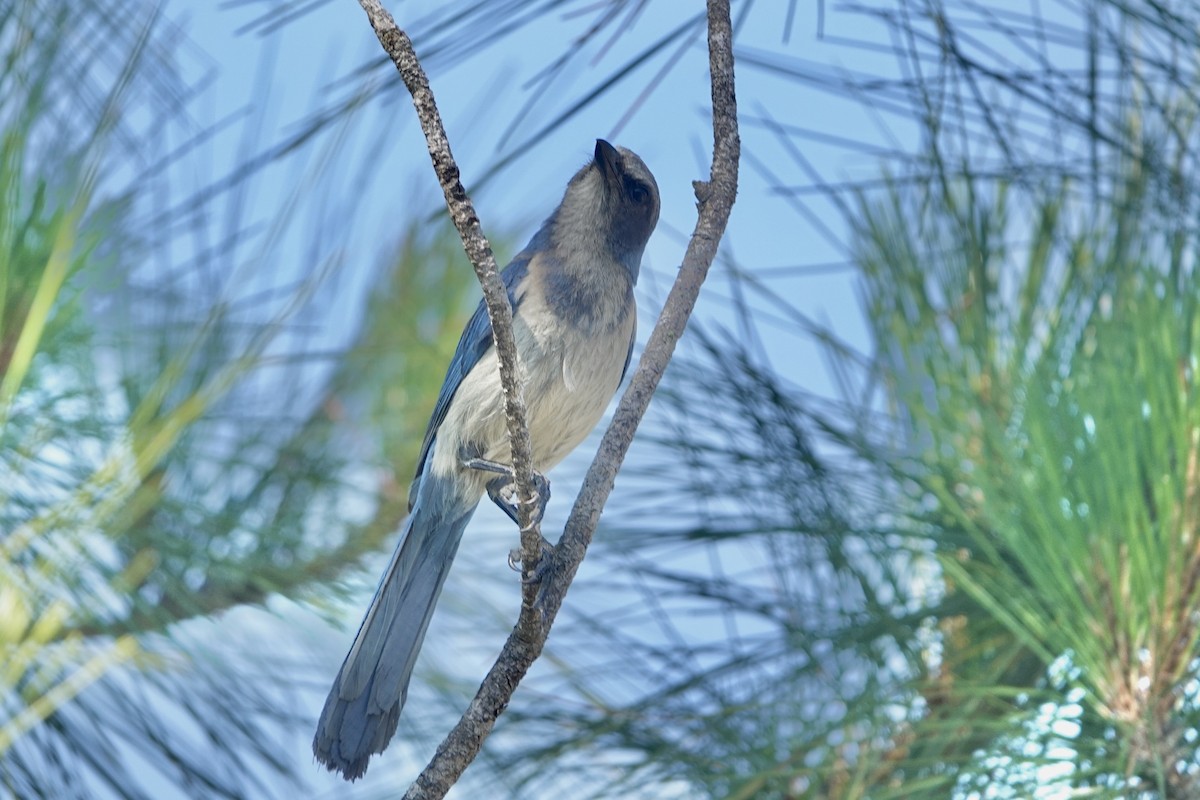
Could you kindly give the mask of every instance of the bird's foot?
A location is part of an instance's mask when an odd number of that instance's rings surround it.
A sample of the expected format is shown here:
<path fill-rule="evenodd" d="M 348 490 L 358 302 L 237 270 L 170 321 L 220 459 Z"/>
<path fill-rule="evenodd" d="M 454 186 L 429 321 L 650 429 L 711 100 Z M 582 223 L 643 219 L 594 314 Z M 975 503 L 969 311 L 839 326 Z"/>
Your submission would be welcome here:
<path fill-rule="evenodd" d="M 519 513 L 520 501 L 517 495 L 517 489 L 515 479 L 508 477 L 492 481 L 488 486 L 489 495 L 494 502 L 501 507 L 510 518 L 519 525 Z M 532 474 L 535 496 L 534 501 L 535 505 L 531 520 L 533 524 L 541 524 L 550 496 L 550 482 L 545 476 L 535 470 Z"/>
<path fill-rule="evenodd" d="M 517 495 L 517 488 L 512 468 L 503 464 L 478 458 L 472 458 L 461 461 L 465 467 L 499 474 L 500 476 L 488 482 L 487 491 L 489 498 L 511 519 L 520 526 L 520 508 L 521 502 Z M 542 474 L 534 469 L 532 474 L 536 505 L 532 517 L 532 524 L 540 524 L 550 497 L 550 481 Z"/>
<path fill-rule="evenodd" d="M 523 576 L 522 582 L 526 584 L 538 584 L 547 575 L 551 568 L 556 549 L 548 540 L 540 536 L 540 551 L 537 561 L 530 569 L 528 575 Z M 508 555 L 508 564 L 512 570 L 521 571 L 524 565 L 521 548 L 513 548 Z"/>
<path fill-rule="evenodd" d="M 554 560 L 557 550 L 546 538 L 541 538 L 540 549 L 537 560 L 522 577 L 522 585 L 536 587 L 532 607 L 541 617 L 543 626 L 547 622 L 546 599 L 547 592 L 554 584 Z M 513 549 L 509 555 L 509 565 L 516 571 L 524 567 L 521 549 Z"/>
<path fill-rule="evenodd" d="M 463 454 L 460 460 L 463 467 L 498 474 L 486 486 L 489 498 L 511 519 L 520 527 L 520 500 L 518 494 L 512 466 L 479 457 L 469 457 Z M 545 589 L 549 585 L 555 551 L 554 546 L 539 534 L 540 550 L 537 562 L 529 566 L 521 581 L 527 585 L 539 585 L 534 607 L 541 609 Z M 533 525 L 539 525 L 543 518 L 550 496 L 550 481 L 535 469 L 532 473 L 535 506 L 531 520 Z M 521 549 L 515 549 L 509 552 L 508 562 L 511 569 L 520 570 L 524 567 Z"/>

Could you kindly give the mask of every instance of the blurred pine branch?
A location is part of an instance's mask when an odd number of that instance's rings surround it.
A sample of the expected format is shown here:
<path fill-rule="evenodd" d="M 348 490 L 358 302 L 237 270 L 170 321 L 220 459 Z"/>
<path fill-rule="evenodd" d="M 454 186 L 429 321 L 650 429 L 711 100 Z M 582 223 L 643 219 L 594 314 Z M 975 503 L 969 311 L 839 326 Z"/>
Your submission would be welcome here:
<path fill-rule="evenodd" d="M 234 652 L 232 638 L 213 634 L 212 618 L 280 597 L 330 602 L 330 590 L 356 574 L 363 558 L 389 544 L 406 509 L 407 479 L 440 378 L 471 304 L 469 272 L 450 227 L 412 224 L 398 239 L 399 251 L 377 270 L 376 289 L 350 343 L 331 357 L 307 322 L 348 311 L 332 277 L 339 267 L 338 237 L 312 230 L 311 266 L 299 282 L 281 278 L 263 293 L 246 295 L 239 283 L 246 274 L 285 275 L 274 261 L 300 223 L 302 200 L 334 195 L 329 176 L 344 144 L 336 132 L 246 163 L 234 183 L 197 189 L 188 201 L 165 211 L 159 201 L 176 190 L 172 168 L 207 140 L 185 113 L 193 89 L 182 76 L 176 28 L 141 2 L 72 3 L 0 1 L 0 401 L 0 792 L 24 798 L 78 796 L 150 797 L 164 781 L 197 798 L 276 794 L 298 761 L 273 741 L 280 731 L 308 726 L 287 685 L 264 683 L 261 674 L 299 674 L 300 667 L 271 652 Z M 216 210 L 242 201 L 256 177 L 279 162 L 295 172 L 294 198 L 263 225 Z M 161 157 L 162 145 L 180 132 L 190 144 Z"/>

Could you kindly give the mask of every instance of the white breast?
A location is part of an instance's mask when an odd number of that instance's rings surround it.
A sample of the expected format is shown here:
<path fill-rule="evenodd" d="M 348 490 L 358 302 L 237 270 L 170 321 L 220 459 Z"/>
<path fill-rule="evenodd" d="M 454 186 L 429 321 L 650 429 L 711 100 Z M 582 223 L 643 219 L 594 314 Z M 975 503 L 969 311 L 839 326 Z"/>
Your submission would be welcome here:
<path fill-rule="evenodd" d="M 547 472 L 580 444 L 598 423 L 619 384 L 637 317 L 632 307 L 612 329 L 587 334 L 538 307 L 541 300 L 527 295 L 513 329 L 519 351 L 535 470 Z M 459 453 L 468 442 L 478 447 L 484 458 L 508 464 L 512 462 L 494 347 L 485 354 L 461 383 L 438 433 L 431 467 L 436 474 L 447 475 L 459 469 Z M 480 493 L 493 475 L 476 472 L 474 476 Z"/>

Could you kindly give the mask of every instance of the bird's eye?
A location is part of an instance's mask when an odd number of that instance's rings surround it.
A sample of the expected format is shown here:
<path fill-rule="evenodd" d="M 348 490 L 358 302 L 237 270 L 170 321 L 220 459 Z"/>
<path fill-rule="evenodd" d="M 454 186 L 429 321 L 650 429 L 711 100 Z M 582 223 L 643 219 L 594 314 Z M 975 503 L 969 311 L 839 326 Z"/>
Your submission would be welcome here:
<path fill-rule="evenodd" d="M 638 204 L 642 204 L 648 201 L 649 197 L 649 192 L 642 184 L 634 183 L 629 186 L 628 192 L 632 201 Z"/>

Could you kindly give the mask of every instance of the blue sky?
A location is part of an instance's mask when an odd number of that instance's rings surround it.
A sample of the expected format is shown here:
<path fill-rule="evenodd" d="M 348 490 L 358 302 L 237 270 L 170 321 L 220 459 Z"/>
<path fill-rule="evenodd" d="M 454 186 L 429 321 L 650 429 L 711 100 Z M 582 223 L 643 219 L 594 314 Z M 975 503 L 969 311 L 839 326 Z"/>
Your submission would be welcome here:
<path fill-rule="evenodd" d="M 539 142 L 518 146 L 641 49 L 677 25 L 683 4 L 652 3 L 618 39 L 602 34 L 550 87 L 534 96 L 526 83 L 595 20 L 587 3 L 570 3 L 563 14 L 549 13 L 492 46 L 445 68 L 445 58 L 430 60 L 431 81 L 469 192 L 498 158 L 519 155 L 473 197 L 484 225 L 526 237 L 555 204 L 569 176 L 589 157 L 595 137 L 607 137 L 640 153 L 655 173 L 663 194 L 663 215 L 646 257 L 647 281 L 640 294 L 644 333 L 679 260 L 695 218 L 691 181 L 703 176 L 711 150 L 703 31 L 698 27 L 679 53 L 670 48 Z M 214 81 L 200 104 L 215 120 L 242 106 L 265 110 L 265 122 L 282 134 L 295 130 L 317 105 L 344 92 L 344 75 L 383 54 L 360 9 L 351 2 L 327 2 L 268 37 L 239 30 L 260 14 L 259 4 L 229 8 L 220 5 L 177 4 L 186 31 L 206 59 Z M 816 195 L 785 202 L 761 173 L 760 163 L 778 171 L 785 186 L 878 175 L 883 158 L 848 151 L 844 145 L 810 140 L 803 151 L 815 173 L 806 179 L 771 132 L 748 122 L 743 125 L 744 150 L 757 160 L 743 163 L 741 189 L 724 248 L 743 268 L 768 276 L 774 288 L 809 314 L 833 321 L 853 339 L 857 311 L 846 269 L 790 276 L 783 269 L 843 262 L 846 257 L 820 228 L 842 235 L 835 211 Z M 371 268 L 391 246 L 410 214 L 434 212 L 442 202 L 410 104 L 396 73 L 383 67 L 370 75 L 388 89 L 353 120 L 344 157 L 346 174 L 369 173 L 362 218 L 349 220 L 343 279 L 364 292 Z M 738 68 L 740 110 L 745 118 L 765 118 L 882 148 L 891 145 L 880 131 L 881 123 L 895 135 L 898 121 L 874 119 L 857 98 L 845 98 L 762 69 Z M 817 12 L 800 3 L 786 44 L 782 39 L 787 8 L 755 8 L 739 32 L 738 48 L 757 56 L 767 54 L 816 62 L 833 74 L 852 56 L 854 69 L 885 69 L 892 57 L 853 51 L 817 38 Z M 266 216 L 294 189 L 295 174 L 282 174 L 258 184 L 255 209 Z M 400 24 L 412 29 L 419 55 L 424 47 L 419 23 L 436 3 L 402 2 L 390 5 Z M 697 311 L 702 317 L 722 317 L 728 289 L 718 266 Z M 824 17 L 824 38 L 837 37 L 839 24 L 862 36 L 866 18 L 829 13 Z M 213 166 L 236 164 L 237 130 L 213 142 Z M 663 81 L 645 98 L 641 88 L 671 60 Z M 815 363 L 795 363 L 796 373 L 813 382 Z M 788 346 L 776 366 L 788 374 L 795 352 Z M 797 212 L 793 202 L 804 203 L 814 222 Z M 296 269 L 305 270 L 305 255 L 297 252 Z M 268 80 L 254 79 L 260 68 L 271 74 Z M 531 101 L 533 106 L 518 120 L 518 112 Z"/>

